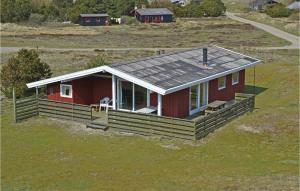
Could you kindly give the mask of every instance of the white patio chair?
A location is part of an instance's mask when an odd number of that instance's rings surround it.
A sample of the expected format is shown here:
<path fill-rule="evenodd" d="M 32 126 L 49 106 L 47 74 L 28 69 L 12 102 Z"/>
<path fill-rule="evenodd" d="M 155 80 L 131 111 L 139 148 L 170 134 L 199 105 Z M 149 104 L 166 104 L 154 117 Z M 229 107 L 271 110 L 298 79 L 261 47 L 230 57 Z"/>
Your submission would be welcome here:
<path fill-rule="evenodd" d="M 100 110 L 101 112 L 102 107 L 105 108 L 107 114 L 108 111 L 108 108 L 113 106 L 108 105 L 113 101 L 108 97 L 106 97 L 100 100 L 99 112 Z"/>

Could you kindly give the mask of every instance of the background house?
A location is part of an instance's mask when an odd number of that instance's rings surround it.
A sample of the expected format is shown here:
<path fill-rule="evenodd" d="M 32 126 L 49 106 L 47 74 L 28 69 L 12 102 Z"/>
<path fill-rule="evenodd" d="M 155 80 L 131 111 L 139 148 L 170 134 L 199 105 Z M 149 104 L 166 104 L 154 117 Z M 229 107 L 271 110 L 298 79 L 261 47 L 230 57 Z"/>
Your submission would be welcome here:
<path fill-rule="evenodd" d="M 288 9 L 296 10 L 300 10 L 300 2 L 298 1 L 296 1 L 292 3 L 287 6 Z"/>
<path fill-rule="evenodd" d="M 96 26 L 107 25 L 109 22 L 109 15 L 105 13 L 103 14 L 80 14 L 79 19 L 79 24 L 83 26 Z"/>
<path fill-rule="evenodd" d="M 164 8 L 143 8 L 141 9 L 136 9 L 134 13 L 135 17 L 141 22 L 146 23 L 165 23 L 172 22 L 173 20 L 174 13 L 169 10 L 170 9 Z"/>
<path fill-rule="evenodd" d="M 266 7 L 264 6 L 276 4 L 279 2 L 272 0 L 252 0 L 251 2 L 250 0 L 249 7 L 250 9 L 254 11 L 260 11 L 264 9 Z"/>

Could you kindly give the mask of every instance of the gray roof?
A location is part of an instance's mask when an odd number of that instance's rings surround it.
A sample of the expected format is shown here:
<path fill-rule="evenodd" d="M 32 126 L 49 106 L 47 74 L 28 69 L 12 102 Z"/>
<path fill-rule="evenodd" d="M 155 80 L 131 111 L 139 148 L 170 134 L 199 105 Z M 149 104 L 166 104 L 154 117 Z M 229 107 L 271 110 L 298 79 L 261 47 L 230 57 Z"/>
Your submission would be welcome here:
<path fill-rule="evenodd" d="M 218 75 L 226 75 L 226 73 L 231 72 L 238 71 L 254 65 L 260 62 L 259 60 L 219 47 L 211 46 L 213 47 L 208 47 L 208 67 L 203 66 L 203 48 L 198 48 L 150 57 L 133 61 L 123 62 L 110 65 L 110 67 L 149 83 L 166 90 L 169 90 L 176 87 L 192 83 L 200 80 L 215 77 L 216 79 Z"/>
<path fill-rule="evenodd" d="M 172 13 L 169 9 L 165 8 L 145 8 L 141 9 L 136 9 L 136 13 L 137 12 L 141 15 L 173 15 L 173 11 Z"/>
<path fill-rule="evenodd" d="M 286 7 L 289 9 L 300 9 L 300 2 L 294 2 L 292 3 Z"/>
<path fill-rule="evenodd" d="M 105 13 L 101 14 L 80 14 L 81 17 L 108 17 L 109 15 Z"/>

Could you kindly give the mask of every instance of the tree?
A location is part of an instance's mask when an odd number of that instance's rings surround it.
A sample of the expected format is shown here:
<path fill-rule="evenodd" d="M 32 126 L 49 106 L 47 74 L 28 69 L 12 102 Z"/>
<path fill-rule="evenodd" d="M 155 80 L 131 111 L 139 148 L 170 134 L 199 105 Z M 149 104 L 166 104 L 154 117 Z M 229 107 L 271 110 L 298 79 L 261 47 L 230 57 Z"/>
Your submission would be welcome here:
<path fill-rule="evenodd" d="M 292 13 L 292 11 L 290 9 L 286 8 L 286 6 L 280 3 L 273 5 L 267 7 L 266 10 L 266 14 L 272 17 L 287 17 L 291 15 Z"/>
<path fill-rule="evenodd" d="M 202 7 L 204 12 L 204 15 L 207 16 L 215 17 L 220 16 L 225 13 L 226 9 L 225 5 L 224 4 L 221 0 L 203 0 L 203 2 L 201 4 Z"/>
<path fill-rule="evenodd" d="M 28 0 L 2 0 L 1 3 L 1 22 L 17 22 L 21 21 L 28 20 L 29 17 L 33 9 L 31 2 Z"/>
<path fill-rule="evenodd" d="M 17 97 L 21 97 L 27 94 L 27 93 L 31 91 L 27 89 L 26 84 L 27 83 L 44 79 L 51 77 L 52 73 L 49 65 L 41 61 L 37 52 L 34 50 L 21 49 L 16 56 L 11 57 L 8 61 L 8 63 L 3 66 L 1 72 L 1 81 L 2 85 L 1 90 L 6 97 L 12 97 L 12 91 L 13 87 L 15 88 Z"/>
<path fill-rule="evenodd" d="M 86 68 L 88 69 L 97 67 L 101 66 L 108 65 L 108 61 L 107 63 L 106 58 L 100 55 L 96 56 L 98 57 L 93 58 L 87 63 Z"/>

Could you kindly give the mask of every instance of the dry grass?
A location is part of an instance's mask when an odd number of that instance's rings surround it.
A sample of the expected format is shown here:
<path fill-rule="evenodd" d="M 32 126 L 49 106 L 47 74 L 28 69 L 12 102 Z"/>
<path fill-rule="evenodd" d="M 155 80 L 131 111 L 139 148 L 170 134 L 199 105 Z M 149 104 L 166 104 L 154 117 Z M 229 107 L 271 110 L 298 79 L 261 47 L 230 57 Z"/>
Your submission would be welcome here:
<path fill-rule="evenodd" d="M 156 51 L 140 51 L 134 50 L 136 51 L 86 51 L 82 52 L 78 51 L 39 51 L 39 55 L 41 60 L 49 64 L 54 76 L 64 74 L 81 70 L 85 68 L 87 62 L 97 56 L 100 55 L 104 57 L 108 63 L 113 63 L 128 60 L 132 60 L 141 57 L 145 57 L 154 55 Z M 1 56 L 1 66 L 6 63 L 11 56 L 16 55 L 16 53 L 10 53 L 6 54 L 2 53 Z"/>
<path fill-rule="evenodd" d="M 97 27 L 83 27 L 75 25 L 65 26 L 46 26 L 36 27 L 20 26 L 11 24 L 7 24 L 1 28 L 2 46 L 19 47 L 34 47 L 73 48 L 128 48 L 132 47 L 136 48 L 143 47 L 169 47 L 173 48 L 178 47 L 197 47 L 206 44 L 218 44 L 224 46 L 235 46 L 239 45 L 250 46 L 280 46 L 289 44 L 288 42 L 273 36 L 261 30 L 255 28 L 250 25 L 237 22 L 223 17 L 218 18 L 184 19 L 178 19 L 176 23 L 162 24 L 141 24 L 128 26 L 128 25 Z"/>
<path fill-rule="evenodd" d="M 273 18 L 269 16 L 264 13 L 253 12 L 247 13 L 246 13 L 238 15 L 240 16 L 247 19 L 256 21 L 270 25 L 280 29 L 287 32 L 300 36 L 300 28 L 299 13 L 296 13 L 290 17 L 286 18 Z"/>

